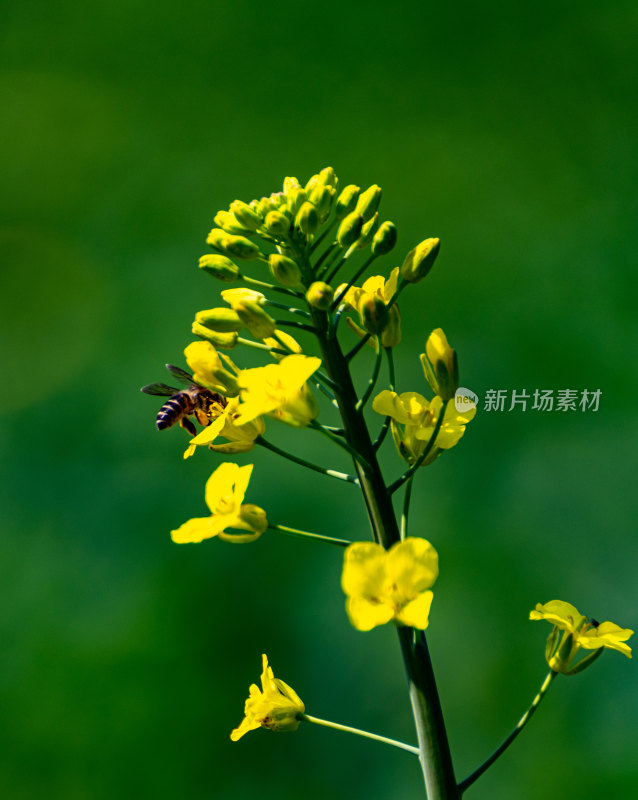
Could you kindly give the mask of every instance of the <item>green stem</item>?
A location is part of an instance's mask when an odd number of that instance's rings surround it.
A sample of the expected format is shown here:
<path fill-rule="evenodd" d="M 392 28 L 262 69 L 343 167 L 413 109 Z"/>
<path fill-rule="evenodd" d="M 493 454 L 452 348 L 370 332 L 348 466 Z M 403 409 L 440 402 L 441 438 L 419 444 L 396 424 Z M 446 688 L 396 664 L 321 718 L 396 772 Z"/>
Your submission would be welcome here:
<path fill-rule="evenodd" d="M 266 302 L 266 305 L 283 310 L 290 312 L 289 313 L 298 315 L 308 319 L 310 318 L 310 314 L 307 311 L 268 299 Z"/>
<path fill-rule="evenodd" d="M 261 288 L 274 291 L 298 298 L 304 298 L 303 294 L 294 290 L 282 286 L 278 286 L 242 275 L 242 280 L 251 285 Z"/>
<path fill-rule="evenodd" d="M 341 472 L 325 468 L 307 461 L 283 450 L 260 436 L 255 439 L 255 443 L 260 445 L 281 456 L 295 463 L 322 474 L 339 479 L 339 480 L 359 485 L 358 477 Z"/>
<path fill-rule="evenodd" d="M 400 530 L 401 540 L 405 539 L 407 535 L 408 523 L 408 515 L 413 483 L 413 476 L 411 476 L 406 483 L 402 513 Z"/>
<path fill-rule="evenodd" d="M 346 440 L 337 437 L 329 431 L 329 430 L 316 420 L 314 420 L 309 423 L 309 427 L 313 428 L 324 435 L 339 446 L 341 448 L 348 452 L 355 462 L 366 468 L 370 466 L 369 465 L 357 449 Z"/>
<path fill-rule="evenodd" d="M 297 717 L 302 720 L 333 729 L 354 734 L 390 745 L 399 748 L 416 755 L 420 753 L 419 748 L 399 741 L 348 726 L 342 725 L 310 716 L 306 714 L 301 714 Z"/>
<path fill-rule="evenodd" d="M 306 539 L 312 541 L 323 542 L 343 547 L 349 546 L 352 542 L 342 539 L 322 535 L 300 530 L 277 524 L 269 524 L 267 529 L 279 531 L 293 537 Z"/>
<path fill-rule="evenodd" d="M 313 333 L 316 333 L 315 329 L 310 325 L 294 320 L 287 320 L 277 319 L 274 324 L 278 327 L 290 327 L 302 330 Z"/>
<path fill-rule="evenodd" d="M 368 385 L 363 395 L 357 403 L 356 407 L 358 411 L 361 411 L 365 406 L 375 388 L 381 368 L 383 351 L 379 337 L 377 337 L 377 353 L 372 375 L 368 383 Z"/>
<path fill-rule="evenodd" d="M 346 354 L 345 358 L 348 362 L 357 355 L 358 352 L 366 345 L 370 338 L 371 338 L 372 334 L 368 333 L 362 337 L 358 343 Z"/>
<path fill-rule="evenodd" d="M 256 342 L 239 336 L 236 341 L 237 344 L 261 350 L 265 350 L 275 354 L 288 355 L 292 352 L 288 349 L 275 348 L 260 342 Z"/>
<path fill-rule="evenodd" d="M 385 483 L 363 414 L 356 409 L 357 398 L 347 362 L 337 339 L 329 336 L 329 321 L 327 313 L 312 309 L 313 321 L 318 331 L 318 339 L 322 353 L 323 366 L 338 388 L 336 392 L 347 440 L 365 460 L 365 465 L 354 461 L 374 539 L 387 548 L 401 539 L 392 503 L 391 495 Z M 398 634 L 408 680 L 409 694 L 419 742 L 420 759 L 428 800 L 458 800 L 458 793 L 448 741 L 434 674 L 425 638 L 421 633 L 417 642 L 412 628 L 398 627 Z"/>
<path fill-rule="evenodd" d="M 377 255 L 371 255 L 355 273 L 338 295 L 333 301 L 332 306 L 333 310 L 337 308 L 345 296 L 349 289 L 353 286 L 356 281 L 366 270 L 375 259 Z"/>
<path fill-rule="evenodd" d="M 550 686 L 557 673 L 550 669 L 533 701 L 530 706 L 520 719 L 513 731 L 510 734 L 491 756 L 477 769 L 459 784 L 458 788 L 461 795 L 499 758 L 517 737 L 531 718 Z"/>

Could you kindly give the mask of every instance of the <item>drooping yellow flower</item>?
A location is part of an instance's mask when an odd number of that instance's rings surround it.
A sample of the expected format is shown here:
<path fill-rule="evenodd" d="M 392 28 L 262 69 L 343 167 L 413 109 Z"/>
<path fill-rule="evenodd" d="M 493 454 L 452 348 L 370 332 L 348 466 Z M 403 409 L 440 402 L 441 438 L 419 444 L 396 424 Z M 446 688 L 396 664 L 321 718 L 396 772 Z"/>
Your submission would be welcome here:
<path fill-rule="evenodd" d="M 631 648 L 625 643 L 635 632 L 630 629 L 624 629 L 609 621 L 600 623 L 585 617 L 572 605 L 564 601 L 554 600 L 544 604 L 538 604 L 530 613 L 529 620 L 546 620 L 554 625 L 546 653 L 549 666 L 556 672 L 569 674 L 574 670 L 573 660 L 580 649 L 599 651 L 603 648 L 617 650 L 631 659 Z M 564 631 L 563 639 L 557 647 L 557 630 Z M 583 661 L 575 665 L 576 672 L 579 665 Z"/>
<path fill-rule="evenodd" d="M 438 555 L 433 546 L 424 539 L 409 537 L 403 541 L 396 543 L 387 551 L 379 544 L 368 542 L 355 542 L 346 549 L 342 577 L 342 589 L 347 596 L 346 609 L 352 625 L 359 630 L 367 631 L 377 626 L 391 621 L 423 630 L 428 627 L 430 606 L 433 598 L 432 587 L 438 576 Z"/>
<path fill-rule="evenodd" d="M 229 399 L 224 409 L 216 404 L 211 405 L 211 412 L 216 415 L 212 422 L 190 441 L 189 446 L 184 454 L 184 459 L 193 455 L 197 446 L 206 446 L 215 451 L 226 454 L 232 454 L 250 452 L 254 447 L 255 439 L 265 432 L 265 424 L 262 417 L 257 417 L 252 421 L 240 425 L 236 424 L 240 402 L 238 397 Z M 220 436 L 227 439 L 226 443 L 214 444 L 215 440 Z"/>
<path fill-rule="evenodd" d="M 261 727 L 276 731 L 295 731 L 299 725 L 299 715 L 305 712 L 304 704 L 294 690 L 283 681 L 274 677 L 273 670 L 268 664 L 267 656 L 263 653 L 262 658 L 263 670 L 261 676 L 261 691 L 256 684 L 252 684 L 249 689 L 249 696 L 246 701 L 244 711 L 245 717 L 238 727 L 231 732 L 230 737 L 232 741 L 237 741 L 248 732 Z"/>
<path fill-rule="evenodd" d="M 315 398 L 305 381 L 319 368 L 321 362 L 320 358 L 294 354 L 285 357 L 278 363 L 252 369 L 242 370 L 236 378 L 241 392 L 241 402 L 235 424 L 242 425 L 253 420 L 262 415 L 271 416 L 295 427 L 303 427 L 317 416 L 318 408 Z"/>
<path fill-rule="evenodd" d="M 370 308 L 370 303 L 376 298 L 381 301 L 387 306 L 397 290 L 399 274 L 399 267 L 393 269 L 387 280 L 380 275 L 370 277 L 360 287 L 352 286 L 341 299 L 341 303 L 358 312 L 361 324 L 365 326 L 366 310 Z M 393 347 L 400 343 L 401 339 L 400 314 L 396 302 L 389 310 L 389 320 L 381 335 L 381 342 L 384 347 Z M 339 297 L 348 284 L 342 284 L 336 289 L 335 296 Z M 357 325 L 350 325 L 353 330 L 358 334 Z"/>
<path fill-rule="evenodd" d="M 425 449 L 433 435 L 443 404 L 438 394 L 431 402 L 417 392 L 398 393 L 385 389 L 374 398 L 371 408 L 378 413 L 391 418 L 391 427 L 394 441 L 400 456 L 410 464 L 417 460 Z M 449 403 L 446 409 L 444 419 L 434 444 L 425 460 L 424 465 L 432 463 L 442 450 L 446 450 L 456 445 L 464 433 L 466 424 L 475 416 L 476 408 L 471 408 L 463 412 L 458 412 L 453 403 Z"/>
<path fill-rule="evenodd" d="M 238 542 L 248 542 L 256 540 L 268 526 L 265 510 L 253 504 L 243 504 L 253 465 L 240 466 L 234 463 L 222 463 L 212 474 L 208 480 L 205 489 L 205 500 L 211 512 L 211 516 L 190 519 L 170 534 L 175 543 L 195 543 L 216 536 L 225 541 Z M 244 534 L 230 534 L 225 532 L 227 528 L 250 531 Z"/>

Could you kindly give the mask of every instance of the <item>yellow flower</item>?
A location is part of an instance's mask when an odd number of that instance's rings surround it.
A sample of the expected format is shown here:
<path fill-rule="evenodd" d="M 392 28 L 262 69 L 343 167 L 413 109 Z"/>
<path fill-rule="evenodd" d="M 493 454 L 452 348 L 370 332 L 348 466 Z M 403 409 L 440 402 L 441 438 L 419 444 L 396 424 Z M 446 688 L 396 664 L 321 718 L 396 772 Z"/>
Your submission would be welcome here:
<path fill-rule="evenodd" d="M 238 542 L 247 542 L 256 540 L 268 526 L 266 515 L 262 509 L 252 504 L 242 504 L 254 465 L 239 466 L 233 463 L 222 463 L 212 474 L 208 480 L 205 489 L 205 500 L 211 512 L 211 516 L 191 519 L 170 533 L 175 543 L 194 543 L 216 536 L 225 541 Z M 227 528 L 249 531 L 245 534 L 225 534 Z"/>
<path fill-rule="evenodd" d="M 241 391 L 241 403 L 235 424 L 242 425 L 266 414 L 288 424 L 299 427 L 306 425 L 318 415 L 318 409 L 315 398 L 306 383 L 307 379 L 319 368 L 321 362 L 320 358 L 294 354 L 283 358 L 279 363 L 241 371 L 236 378 Z"/>
<path fill-rule="evenodd" d="M 438 555 L 433 546 L 424 539 L 409 537 L 403 541 L 396 543 L 387 551 L 379 544 L 368 542 L 355 542 L 346 549 L 342 577 L 342 589 L 347 596 L 346 609 L 352 625 L 359 630 L 366 631 L 390 621 L 420 629 L 426 629 L 433 596 L 431 589 L 438 576 Z"/>
<path fill-rule="evenodd" d="M 340 302 L 358 312 L 362 326 L 364 324 L 366 307 L 369 307 L 370 302 L 377 298 L 387 305 L 395 294 L 397 289 L 399 274 L 399 267 L 393 269 L 387 281 L 380 275 L 369 277 L 361 287 L 352 286 L 344 295 Z M 395 347 L 401 340 L 400 315 L 396 302 L 389 310 L 389 320 L 381 335 L 381 342 L 384 347 Z M 339 297 L 348 284 L 342 284 L 336 289 L 335 296 Z M 349 326 L 358 334 L 357 326 L 352 324 Z"/>
<path fill-rule="evenodd" d="M 262 417 L 257 417 L 253 421 L 240 425 L 235 423 L 238 414 L 239 398 L 230 398 L 225 408 L 223 408 L 217 404 L 213 404 L 210 410 L 216 415 L 212 423 L 206 427 L 196 436 L 190 440 L 189 446 L 184 454 L 184 459 L 193 455 L 197 446 L 207 446 L 212 450 L 226 454 L 232 454 L 250 452 L 254 447 L 255 439 L 265 432 L 265 424 Z M 226 438 L 229 442 L 221 444 L 212 444 L 218 436 Z"/>
<path fill-rule="evenodd" d="M 235 376 L 239 370 L 228 356 L 218 353 L 214 346 L 208 341 L 197 341 L 188 345 L 184 351 L 187 363 L 193 372 L 194 379 L 197 383 L 214 391 L 229 396 L 238 394 L 235 380 Z M 232 372 L 225 368 L 224 363 L 229 366 Z"/>
<path fill-rule="evenodd" d="M 389 390 L 384 390 L 375 397 L 372 404 L 373 410 L 382 415 L 391 417 L 392 434 L 399 454 L 408 463 L 414 463 L 424 451 L 434 432 L 441 410 L 443 402 L 438 395 L 431 402 L 416 392 L 397 393 Z M 464 433 L 466 424 L 475 416 L 476 409 L 472 408 L 465 412 L 456 411 L 454 404 L 448 404 L 443 421 L 435 442 L 424 462 L 425 466 L 433 462 L 442 450 L 446 450 L 456 445 Z"/>
<path fill-rule="evenodd" d="M 278 338 L 271 337 L 267 337 L 263 339 L 264 344 L 276 350 L 284 350 L 287 348 L 293 354 L 298 354 L 302 353 L 302 347 L 292 336 L 284 331 L 276 329 L 275 333 Z M 280 360 L 285 357 L 286 353 L 271 352 L 271 354 L 276 360 Z"/>
<path fill-rule="evenodd" d="M 434 392 L 444 400 L 453 399 L 459 384 L 459 377 L 458 362 L 456 352 L 450 347 L 442 328 L 437 328 L 430 335 L 426 343 L 426 352 L 420 356 L 421 361 L 425 376 Z"/>
<path fill-rule="evenodd" d="M 295 731 L 299 725 L 299 715 L 305 712 L 304 704 L 293 689 L 284 682 L 274 677 L 273 670 L 268 664 L 267 656 L 263 653 L 262 658 L 263 670 L 261 676 L 261 692 L 257 685 L 252 684 L 249 689 L 249 696 L 245 703 L 244 718 L 238 727 L 231 732 L 230 737 L 232 741 L 237 741 L 248 732 L 261 727 L 276 731 Z"/>
<path fill-rule="evenodd" d="M 599 623 L 592 619 L 585 618 L 572 604 L 558 600 L 554 600 L 544 604 L 539 604 L 529 613 L 530 620 L 547 620 L 555 626 L 550 636 L 546 653 L 549 666 L 555 671 L 569 674 L 578 669 L 579 664 L 584 664 L 585 658 L 572 667 L 574 657 L 580 649 L 600 651 L 604 648 L 616 650 L 631 658 L 631 648 L 625 643 L 635 632 L 630 629 L 624 629 L 609 621 Z M 558 630 L 564 631 L 563 638 L 560 644 L 556 647 Z"/>

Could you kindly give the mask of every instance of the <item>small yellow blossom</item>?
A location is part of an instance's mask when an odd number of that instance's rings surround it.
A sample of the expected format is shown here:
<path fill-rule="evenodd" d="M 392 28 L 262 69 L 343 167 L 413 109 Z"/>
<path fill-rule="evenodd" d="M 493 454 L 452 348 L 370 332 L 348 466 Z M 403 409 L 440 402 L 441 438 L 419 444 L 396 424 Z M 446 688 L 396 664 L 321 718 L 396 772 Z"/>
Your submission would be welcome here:
<path fill-rule="evenodd" d="M 430 401 L 417 392 L 398 393 L 385 389 L 374 398 L 371 408 L 378 413 L 391 418 L 392 433 L 398 452 L 405 461 L 411 464 L 418 459 L 428 444 L 434 432 L 443 404 L 439 395 Z M 471 408 L 463 412 L 456 411 L 454 404 L 448 404 L 443 421 L 434 445 L 423 463 L 429 465 L 441 452 L 455 446 L 464 433 L 465 426 L 475 415 L 477 409 Z"/>
<path fill-rule="evenodd" d="M 262 415 L 268 415 L 293 426 L 300 427 L 307 425 L 318 413 L 317 403 L 305 381 L 319 368 L 321 362 L 320 358 L 294 354 L 284 357 L 279 363 L 251 369 L 242 370 L 237 377 L 242 400 L 235 423 L 241 425 L 251 421 Z"/>
<path fill-rule="evenodd" d="M 424 539 L 409 537 L 403 541 L 396 543 L 387 551 L 379 544 L 371 542 L 355 542 L 346 549 L 342 577 L 342 589 L 347 596 L 346 609 L 352 625 L 359 630 L 367 631 L 377 626 L 391 621 L 423 630 L 428 627 L 430 606 L 433 598 L 432 587 L 438 576 L 438 555 L 433 546 Z"/>
<path fill-rule="evenodd" d="M 268 526 L 266 515 L 262 509 L 252 504 L 242 504 L 254 465 L 240 466 L 234 463 L 222 463 L 212 474 L 208 480 L 205 489 L 205 500 L 211 512 L 211 516 L 189 520 L 171 533 L 174 543 L 195 543 L 216 536 L 225 541 L 240 542 L 247 542 L 256 540 Z M 227 528 L 249 531 L 245 534 L 225 534 Z"/>
<path fill-rule="evenodd" d="M 551 646 L 548 647 L 547 658 L 550 667 L 557 672 L 569 673 L 575 656 L 580 649 L 599 651 L 603 648 L 617 650 L 631 659 L 631 648 L 625 643 L 635 632 L 630 629 L 624 629 L 609 621 L 600 623 L 585 617 L 572 605 L 564 601 L 554 600 L 544 604 L 539 604 L 529 613 L 530 620 L 547 620 L 555 626 L 550 638 Z M 563 642 L 556 648 L 557 630 L 564 631 Z"/>
<path fill-rule="evenodd" d="M 298 354 L 302 353 L 302 347 L 292 336 L 284 331 L 276 329 L 275 333 L 277 338 L 271 337 L 264 338 L 263 341 L 267 346 L 276 350 L 289 350 L 291 354 Z M 286 353 L 274 352 L 270 353 L 275 359 L 280 360 L 285 357 Z"/>
<path fill-rule="evenodd" d="M 261 727 L 276 731 L 295 731 L 299 725 L 299 716 L 305 712 L 304 704 L 294 690 L 283 681 L 274 677 L 273 670 L 268 664 L 267 656 L 263 653 L 262 658 L 263 670 L 261 676 L 262 689 L 253 683 L 249 689 L 249 696 L 246 701 L 244 711 L 245 717 L 238 727 L 231 732 L 230 737 L 232 741 L 237 741 L 248 732 Z"/>
<path fill-rule="evenodd" d="M 358 312 L 362 324 L 364 324 L 365 314 L 365 308 L 376 298 L 380 299 L 387 306 L 397 290 L 399 274 L 399 267 L 393 269 L 387 281 L 382 275 L 373 276 L 367 279 L 361 287 L 354 286 L 347 290 L 340 302 Z M 396 302 L 389 310 L 389 320 L 381 336 L 381 342 L 384 347 L 395 347 L 401 340 L 400 315 Z M 348 284 L 341 284 L 336 290 L 335 297 L 340 297 Z M 354 324 L 350 326 L 357 332 L 357 328 Z"/>
<path fill-rule="evenodd" d="M 212 404 L 209 413 L 215 414 L 213 421 L 191 440 L 187 449 L 184 454 L 184 459 L 193 455 L 197 446 L 207 446 L 212 450 L 226 454 L 246 453 L 254 448 L 255 439 L 265 432 L 265 424 L 262 417 L 257 417 L 253 421 L 240 425 L 235 424 L 240 403 L 238 397 L 229 399 L 224 409 L 218 404 Z M 227 439 L 227 443 L 217 444 L 212 444 L 220 436 Z"/>

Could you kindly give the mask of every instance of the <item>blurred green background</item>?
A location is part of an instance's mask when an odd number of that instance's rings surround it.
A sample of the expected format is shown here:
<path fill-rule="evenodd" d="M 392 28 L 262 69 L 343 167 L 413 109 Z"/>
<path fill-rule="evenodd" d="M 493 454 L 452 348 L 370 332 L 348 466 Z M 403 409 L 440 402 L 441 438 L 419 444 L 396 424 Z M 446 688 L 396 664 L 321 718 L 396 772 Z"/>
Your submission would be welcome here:
<path fill-rule="evenodd" d="M 636 376 L 637 60 L 638 11 L 635 2 L 416 3 L 187 2 L 28 1 L 3 3 L 0 43 L 1 150 L 2 536 L 0 543 L 0 794 L 13 800 L 134 798 L 358 798 L 393 800 L 423 796 L 418 762 L 406 753 L 311 726 L 281 737 L 259 730 L 233 745 L 228 732 L 240 721 L 248 684 L 258 678 L 261 652 L 268 653 L 276 674 L 296 687 L 311 714 L 414 741 L 396 635 L 390 627 L 360 635 L 346 621 L 339 584 L 341 551 L 268 535 L 252 546 L 174 546 L 167 532 L 204 511 L 202 485 L 220 458 L 204 451 L 183 462 L 184 433 L 153 429 L 158 402 L 139 393 L 139 385 L 165 379 L 164 362 L 181 363 L 194 311 L 214 305 L 219 287 L 196 269 L 214 213 L 237 197 L 248 200 L 278 189 L 285 174 L 306 178 L 330 163 L 344 182 L 384 187 L 383 213 L 400 227 L 396 260 L 425 236 L 441 236 L 442 253 L 430 278 L 402 298 L 405 341 L 397 353 L 399 390 L 426 389 L 417 358 L 430 329 L 442 325 L 460 354 L 462 381 L 482 397 L 487 389 L 602 389 L 598 413 L 480 413 L 457 449 L 418 476 L 411 529 L 436 543 L 442 563 L 429 636 L 460 779 L 491 753 L 525 708 L 545 673 L 543 650 L 549 627 L 525 621 L 534 603 L 560 597 L 598 618 L 636 628 Z M 466 796 L 478 799 L 628 798 L 637 781 L 638 686 L 634 664 L 612 652 L 579 678 L 558 680 L 527 732 Z M 249 499 L 264 506 L 273 520 L 348 538 L 368 537 L 357 492 L 257 452 Z M 313 435 L 271 425 L 271 438 L 310 458 L 348 467 Z M 389 447 L 384 461 L 389 476 L 402 468 Z"/>

